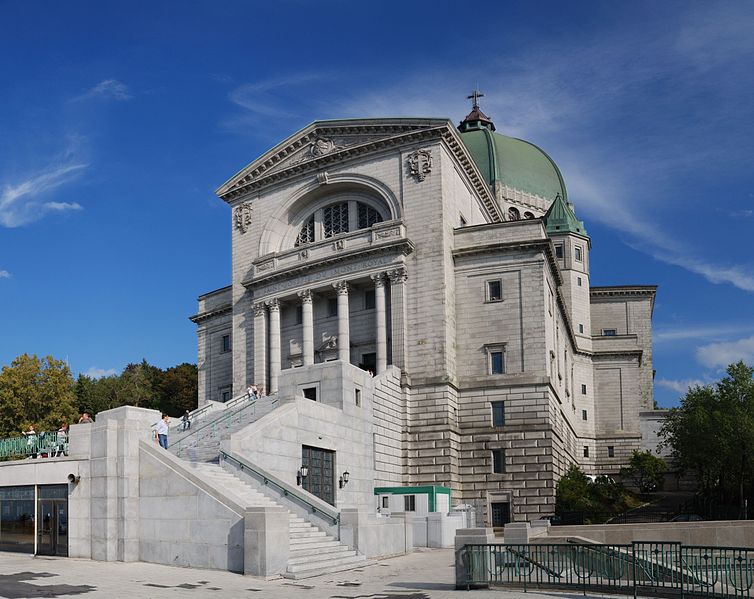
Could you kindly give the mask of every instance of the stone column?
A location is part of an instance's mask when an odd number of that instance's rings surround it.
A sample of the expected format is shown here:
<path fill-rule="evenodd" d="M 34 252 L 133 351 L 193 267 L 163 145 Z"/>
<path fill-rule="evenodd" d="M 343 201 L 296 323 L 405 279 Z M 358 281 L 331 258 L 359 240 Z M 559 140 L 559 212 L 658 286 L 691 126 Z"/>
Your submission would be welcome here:
<path fill-rule="evenodd" d="M 405 371 L 406 367 L 406 356 L 407 352 L 406 343 L 406 309 L 405 284 L 407 276 L 407 272 L 405 267 L 399 267 L 388 272 L 387 274 L 391 284 L 391 323 L 392 345 L 392 363 Z"/>
<path fill-rule="evenodd" d="M 303 366 L 313 365 L 314 361 L 314 342 L 313 319 L 313 298 L 311 290 L 305 290 L 298 293 L 302 303 L 303 351 Z"/>
<path fill-rule="evenodd" d="M 263 302 L 258 302 L 253 304 L 253 310 L 254 318 L 253 325 L 254 329 L 253 334 L 253 380 L 247 381 L 247 384 L 255 384 L 261 387 L 267 387 L 267 334 L 266 307 Z"/>
<path fill-rule="evenodd" d="M 387 364 L 387 335 L 385 289 L 384 283 L 385 281 L 383 272 L 372 276 L 371 277 L 375 285 L 376 332 L 376 374 L 381 374 L 386 370 Z"/>
<path fill-rule="evenodd" d="M 346 363 L 350 363 L 350 336 L 349 313 L 348 284 L 345 280 L 334 284 L 333 285 L 337 292 L 338 331 L 338 338 L 337 342 L 338 348 L 338 359 Z"/>
<path fill-rule="evenodd" d="M 268 393 L 271 395 L 278 391 L 278 381 L 281 368 L 281 350 L 280 327 L 280 305 L 278 299 L 274 299 L 267 302 L 270 317 L 269 346 L 269 358 L 270 380 Z"/>

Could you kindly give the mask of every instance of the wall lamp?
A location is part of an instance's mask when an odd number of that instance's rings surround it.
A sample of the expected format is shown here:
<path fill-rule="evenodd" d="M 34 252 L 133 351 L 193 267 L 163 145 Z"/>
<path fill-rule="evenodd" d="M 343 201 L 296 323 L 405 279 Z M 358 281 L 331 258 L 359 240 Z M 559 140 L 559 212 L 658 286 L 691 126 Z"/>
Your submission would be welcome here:
<path fill-rule="evenodd" d="M 74 484 L 74 485 L 79 483 L 82 476 L 78 475 L 74 475 L 73 473 L 70 473 L 67 477 L 69 483 Z"/>
<path fill-rule="evenodd" d="M 341 489 L 348 483 L 350 475 L 348 471 L 344 471 L 340 478 L 339 479 L 339 488 Z"/>
<path fill-rule="evenodd" d="M 308 468 L 306 465 L 302 465 L 299 469 L 296 477 L 297 485 L 300 486 L 302 485 L 304 480 L 308 475 Z"/>

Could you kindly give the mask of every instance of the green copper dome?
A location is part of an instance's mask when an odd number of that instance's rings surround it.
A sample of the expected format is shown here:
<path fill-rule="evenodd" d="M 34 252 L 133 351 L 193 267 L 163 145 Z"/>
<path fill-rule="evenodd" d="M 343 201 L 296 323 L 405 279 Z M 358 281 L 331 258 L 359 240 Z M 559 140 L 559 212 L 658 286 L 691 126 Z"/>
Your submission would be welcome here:
<path fill-rule="evenodd" d="M 512 188 L 549 199 L 553 199 L 559 194 L 567 201 L 567 191 L 561 174 L 556 164 L 545 152 L 535 145 L 523 140 L 506 136 L 495 132 L 494 124 L 475 106 L 473 110 L 459 126 L 462 140 L 489 184 L 494 189 L 495 183 L 499 182 Z"/>

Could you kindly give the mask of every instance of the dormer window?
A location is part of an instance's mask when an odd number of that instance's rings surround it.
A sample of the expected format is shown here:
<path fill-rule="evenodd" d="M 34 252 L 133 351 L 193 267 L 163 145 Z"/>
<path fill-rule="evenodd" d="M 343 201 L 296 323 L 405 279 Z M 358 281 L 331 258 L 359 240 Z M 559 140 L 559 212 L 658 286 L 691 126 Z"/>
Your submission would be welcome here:
<path fill-rule="evenodd" d="M 367 203 L 349 199 L 349 200 L 330 203 L 316 210 L 303 222 L 294 243 L 296 247 L 304 244 L 331 238 L 345 233 L 368 228 L 384 220 L 383 214 L 375 207 Z"/>

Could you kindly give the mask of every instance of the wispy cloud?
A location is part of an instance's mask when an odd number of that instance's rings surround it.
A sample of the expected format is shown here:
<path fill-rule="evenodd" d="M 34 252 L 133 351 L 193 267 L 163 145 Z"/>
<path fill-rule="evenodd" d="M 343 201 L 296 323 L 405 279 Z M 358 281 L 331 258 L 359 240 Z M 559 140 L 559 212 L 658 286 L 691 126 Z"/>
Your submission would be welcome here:
<path fill-rule="evenodd" d="M 696 357 L 699 362 L 711 368 L 724 368 L 731 364 L 741 360 L 748 364 L 754 364 L 754 336 L 731 341 L 717 342 L 701 346 L 696 349 Z"/>
<path fill-rule="evenodd" d="M 62 212 L 82 209 L 80 204 L 73 202 L 43 201 L 42 196 L 57 189 L 79 177 L 88 165 L 80 163 L 70 163 L 66 164 L 54 164 L 44 171 L 19 182 L 2 186 L 0 193 L 0 224 L 6 227 L 11 228 L 22 226 L 40 219 L 51 212 Z"/>
<path fill-rule="evenodd" d="M 97 379 L 104 377 L 111 376 L 115 375 L 117 371 L 114 368 L 104 369 L 92 366 L 87 371 L 82 374 L 90 378 Z"/>
<path fill-rule="evenodd" d="M 301 73 L 275 79 L 270 79 L 241 85 L 230 93 L 229 97 L 232 102 L 250 112 L 263 116 L 290 116 L 295 113 L 281 107 L 283 103 L 290 104 L 288 97 L 292 90 L 298 90 L 302 87 L 323 81 L 325 75 Z"/>
<path fill-rule="evenodd" d="M 11 274 L 6 270 L 0 270 L 0 279 L 6 278 L 10 278 L 11 276 Z"/>
<path fill-rule="evenodd" d="M 729 339 L 733 337 L 739 336 L 743 333 L 754 332 L 754 324 L 748 323 L 743 324 L 713 324 L 684 326 L 673 328 L 658 328 L 653 334 L 653 341 L 655 344 L 662 343 L 675 343 L 679 341 L 686 341 L 690 340 L 703 341 L 720 341 Z"/>
<path fill-rule="evenodd" d="M 115 79 L 106 79 L 98 83 L 84 93 L 72 99 L 72 101 L 78 101 L 97 98 L 106 99 L 111 99 L 119 101 L 124 101 L 129 100 L 133 97 L 129 90 L 128 86 L 121 82 Z"/>
<path fill-rule="evenodd" d="M 703 386 L 709 383 L 699 379 L 684 379 L 680 380 L 666 379 L 659 379 L 655 381 L 656 385 L 670 389 L 680 393 L 686 393 L 691 388 L 698 386 Z"/>

